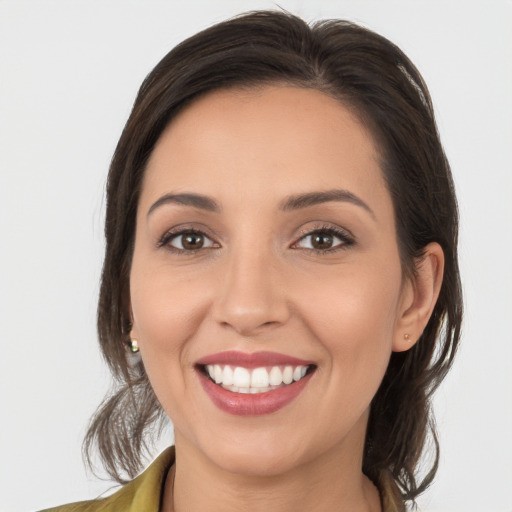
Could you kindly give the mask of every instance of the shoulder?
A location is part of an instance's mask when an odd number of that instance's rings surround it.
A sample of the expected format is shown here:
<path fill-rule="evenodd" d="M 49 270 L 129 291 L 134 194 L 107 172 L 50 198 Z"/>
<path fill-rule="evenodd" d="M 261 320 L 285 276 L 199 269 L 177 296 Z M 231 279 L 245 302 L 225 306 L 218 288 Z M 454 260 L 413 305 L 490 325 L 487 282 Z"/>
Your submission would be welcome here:
<path fill-rule="evenodd" d="M 163 485 L 168 471 L 174 462 L 174 447 L 170 447 L 161 454 L 144 472 L 110 496 L 93 500 L 78 502 L 47 509 L 42 512 L 158 512 L 160 507 L 160 501 Z"/>

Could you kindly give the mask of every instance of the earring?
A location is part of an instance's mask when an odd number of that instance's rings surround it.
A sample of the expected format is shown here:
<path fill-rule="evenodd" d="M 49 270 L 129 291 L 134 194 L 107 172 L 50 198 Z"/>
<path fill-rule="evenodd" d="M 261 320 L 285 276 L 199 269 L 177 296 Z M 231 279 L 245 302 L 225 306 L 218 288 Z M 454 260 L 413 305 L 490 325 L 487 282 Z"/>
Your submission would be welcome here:
<path fill-rule="evenodd" d="M 131 353 L 135 354 L 139 352 L 140 349 L 139 348 L 138 341 L 135 339 L 130 339 L 129 344 L 129 348 L 131 352 Z"/>
<path fill-rule="evenodd" d="M 405 333 L 404 336 L 404 340 L 407 340 L 405 341 L 409 342 L 411 341 L 410 339 L 410 335 L 409 333 Z"/>

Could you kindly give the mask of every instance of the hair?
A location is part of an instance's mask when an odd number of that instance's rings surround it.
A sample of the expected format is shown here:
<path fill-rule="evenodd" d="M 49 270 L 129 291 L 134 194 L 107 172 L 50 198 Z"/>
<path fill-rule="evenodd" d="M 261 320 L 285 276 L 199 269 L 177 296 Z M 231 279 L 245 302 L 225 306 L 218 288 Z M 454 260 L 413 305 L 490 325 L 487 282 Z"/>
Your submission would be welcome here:
<path fill-rule="evenodd" d="M 378 487 L 385 503 L 392 504 L 396 510 L 405 510 L 405 502 L 416 498 L 433 480 L 439 460 L 439 450 L 431 406 L 431 396 L 451 366 L 460 337 L 462 314 L 462 299 L 457 257 L 458 212 L 451 171 L 439 138 L 429 92 L 417 69 L 398 47 L 385 38 L 365 28 L 344 20 L 322 20 L 309 25 L 296 16 L 280 11 L 257 11 L 238 16 L 201 31 L 178 45 L 163 58 L 144 80 L 111 162 L 106 190 L 105 256 L 102 274 L 97 319 L 101 349 L 115 379 L 115 388 L 100 406 L 90 424 L 84 444 L 84 453 L 90 465 L 92 449 L 96 446 L 107 473 L 121 483 L 138 474 L 148 449 L 147 434 L 160 426 L 165 415 L 152 390 L 142 363 L 132 364 L 126 348 L 130 330 L 129 279 L 134 242 L 137 207 L 147 161 L 163 131 L 180 110 L 199 97 L 215 90 L 279 84 L 318 90 L 335 98 L 357 115 L 374 139 L 380 155 L 380 165 L 393 202 L 400 257 L 404 275 L 413 275 L 427 243 L 438 242 L 443 249 L 445 260 L 444 275 L 439 297 L 429 321 L 418 342 L 407 352 L 392 353 L 387 371 L 372 402 L 363 457 L 363 471 Z M 418 476 L 425 447 L 434 445 L 429 467 Z"/>

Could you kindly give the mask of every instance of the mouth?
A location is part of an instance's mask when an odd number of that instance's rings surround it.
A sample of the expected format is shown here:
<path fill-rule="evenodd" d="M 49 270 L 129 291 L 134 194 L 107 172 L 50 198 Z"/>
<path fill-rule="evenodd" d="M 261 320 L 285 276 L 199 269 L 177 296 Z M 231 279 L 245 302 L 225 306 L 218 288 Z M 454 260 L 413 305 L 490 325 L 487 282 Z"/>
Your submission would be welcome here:
<path fill-rule="evenodd" d="M 195 366 L 204 390 L 215 405 L 223 411 L 231 414 L 244 416 L 268 414 L 277 411 L 292 401 L 301 394 L 318 366 L 310 362 L 280 354 L 265 352 L 249 354 L 233 351 L 211 355 L 197 362 Z"/>

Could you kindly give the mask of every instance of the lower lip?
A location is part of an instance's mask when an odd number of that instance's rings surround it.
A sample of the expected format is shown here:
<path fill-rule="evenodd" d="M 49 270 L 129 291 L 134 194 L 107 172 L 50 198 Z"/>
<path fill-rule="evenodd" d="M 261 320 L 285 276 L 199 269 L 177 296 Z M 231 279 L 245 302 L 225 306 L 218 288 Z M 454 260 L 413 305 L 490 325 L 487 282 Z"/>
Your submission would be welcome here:
<path fill-rule="evenodd" d="M 199 372 L 202 386 L 214 404 L 223 411 L 234 415 L 249 416 L 263 415 L 275 412 L 286 406 L 301 393 L 309 381 L 312 373 L 307 375 L 298 381 L 280 388 L 266 392 L 256 394 L 231 392 L 214 383 L 201 372 Z"/>

